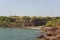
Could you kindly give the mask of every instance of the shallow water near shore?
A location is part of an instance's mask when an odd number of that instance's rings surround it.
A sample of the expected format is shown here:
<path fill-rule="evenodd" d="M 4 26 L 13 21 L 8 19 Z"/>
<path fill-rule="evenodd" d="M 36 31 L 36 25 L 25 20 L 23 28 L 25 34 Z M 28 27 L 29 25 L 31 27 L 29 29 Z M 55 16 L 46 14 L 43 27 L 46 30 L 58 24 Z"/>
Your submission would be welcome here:
<path fill-rule="evenodd" d="M 37 40 L 36 37 L 40 36 L 40 30 L 27 29 L 17 28 L 0 28 L 0 40 Z"/>

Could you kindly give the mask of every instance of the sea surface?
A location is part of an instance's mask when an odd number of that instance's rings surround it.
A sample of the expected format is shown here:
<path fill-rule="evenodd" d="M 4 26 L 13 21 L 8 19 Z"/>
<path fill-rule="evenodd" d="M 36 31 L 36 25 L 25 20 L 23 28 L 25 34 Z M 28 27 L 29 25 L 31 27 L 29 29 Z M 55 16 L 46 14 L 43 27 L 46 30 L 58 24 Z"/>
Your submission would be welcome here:
<path fill-rule="evenodd" d="M 0 28 L 0 40 L 37 40 L 36 36 L 37 37 L 40 36 L 40 30 L 27 29 L 17 28 Z"/>

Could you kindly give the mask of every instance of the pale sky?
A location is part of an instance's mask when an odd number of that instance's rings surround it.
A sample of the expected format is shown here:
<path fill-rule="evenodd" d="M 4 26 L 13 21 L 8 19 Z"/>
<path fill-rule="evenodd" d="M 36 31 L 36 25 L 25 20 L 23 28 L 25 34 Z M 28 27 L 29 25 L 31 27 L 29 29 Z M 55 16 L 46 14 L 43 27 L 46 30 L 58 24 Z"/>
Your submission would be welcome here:
<path fill-rule="evenodd" d="M 0 0 L 0 16 L 9 16 L 13 15 L 22 16 L 60 16 L 60 0 Z"/>

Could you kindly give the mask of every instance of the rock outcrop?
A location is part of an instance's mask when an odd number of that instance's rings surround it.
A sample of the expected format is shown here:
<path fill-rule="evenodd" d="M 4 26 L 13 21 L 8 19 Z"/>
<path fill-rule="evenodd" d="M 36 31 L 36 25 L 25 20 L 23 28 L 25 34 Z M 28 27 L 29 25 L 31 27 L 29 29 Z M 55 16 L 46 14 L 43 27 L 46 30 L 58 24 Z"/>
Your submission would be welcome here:
<path fill-rule="evenodd" d="M 60 40 L 60 27 L 47 27 L 43 28 L 46 30 L 46 37 L 43 35 L 39 37 L 38 36 L 39 40 L 43 39 L 44 40 Z"/>

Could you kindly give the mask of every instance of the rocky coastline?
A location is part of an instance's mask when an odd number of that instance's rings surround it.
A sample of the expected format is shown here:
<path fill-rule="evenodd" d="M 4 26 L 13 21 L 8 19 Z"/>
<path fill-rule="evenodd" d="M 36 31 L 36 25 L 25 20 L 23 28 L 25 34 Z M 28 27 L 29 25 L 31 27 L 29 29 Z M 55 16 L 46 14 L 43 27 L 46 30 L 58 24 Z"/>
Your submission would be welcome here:
<path fill-rule="evenodd" d="M 38 40 L 60 40 L 60 26 L 56 27 L 44 27 L 43 30 L 44 28 L 46 32 L 46 36 L 42 35 L 38 37 Z"/>

